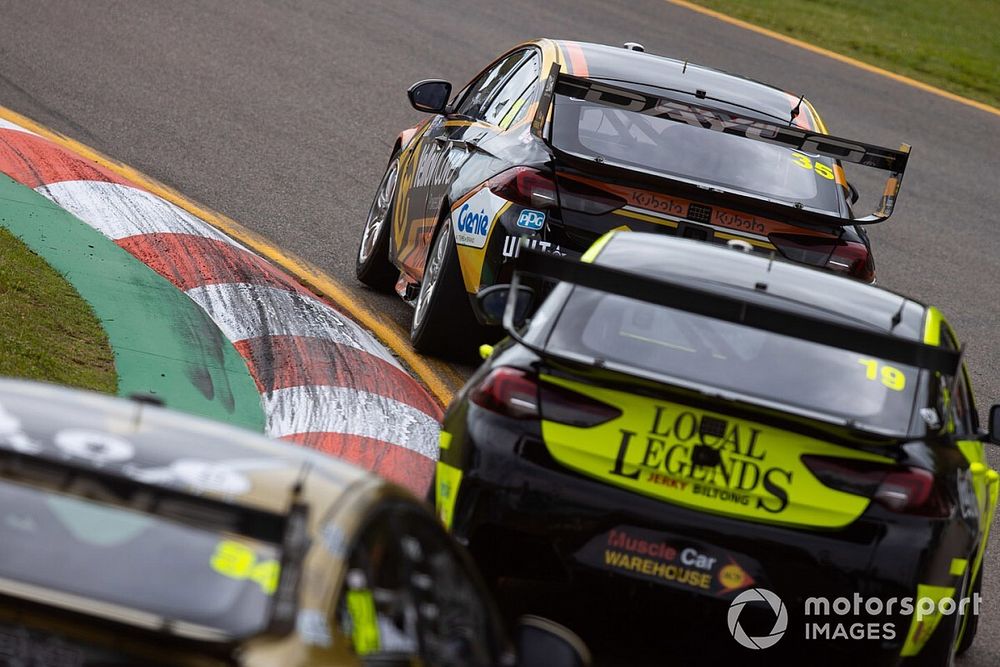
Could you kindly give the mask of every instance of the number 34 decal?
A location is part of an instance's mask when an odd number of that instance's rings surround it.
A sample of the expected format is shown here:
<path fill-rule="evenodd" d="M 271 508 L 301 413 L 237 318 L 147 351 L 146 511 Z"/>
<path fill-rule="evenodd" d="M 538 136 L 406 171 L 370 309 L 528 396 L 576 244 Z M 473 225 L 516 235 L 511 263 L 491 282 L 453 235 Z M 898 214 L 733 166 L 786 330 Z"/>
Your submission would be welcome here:
<path fill-rule="evenodd" d="M 866 378 L 871 381 L 880 381 L 883 385 L 892 390 L 901 391 L 905 388 L 906 380 L 904 373 L 900 370 L 894 367 L 881 363 L 877 360 L 861 358 L 857 362 L 865 366 Z"/>
<path fill-rule="evenodd" d="M 813 170 L 820 176 L 829 180 L 834 180 L 834 174 L 831 168 L 826 165 L 819 162 L 814 162 L 807 156 L 801 153 L 793 152 L 792 159 L 795 164 L 805 169 Z"/>

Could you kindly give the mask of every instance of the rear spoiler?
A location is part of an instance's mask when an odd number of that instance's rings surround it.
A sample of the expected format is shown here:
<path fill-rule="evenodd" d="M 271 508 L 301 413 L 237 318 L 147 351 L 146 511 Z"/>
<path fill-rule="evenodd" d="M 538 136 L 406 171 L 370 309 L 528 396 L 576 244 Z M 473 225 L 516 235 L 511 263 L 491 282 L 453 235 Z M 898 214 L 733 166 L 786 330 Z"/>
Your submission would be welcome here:
<path fill-rule="evenodd" d="M 786 310 L 725 295 L 696 286 L 695 282 L 677 277 L 655 279 L 636 273 L 541 252 L 524 247 L 516 261 L 511 290 L 515 293 L 522 273 L 556 281 L 562 281 L 588 288 L 745 326 L 858 353 L 954 377 L 960 366 L 962 353 L 862 327 Z"/>
<path fill-rule="evenodd" d="M 75 496 L 98 499 L 105 503 L 184 524 L 218 532 L 234 534 L 275 545 L 281 548 L 280 574 L 272 600 L 266 632 L 278 635 L 286 634 L 294 628 L 298 610 L 298 586 L 308 543 L 307 527 L 308 507 L 297 500 L 297 488 L 292 490 L 288 512 L 281 514 L 255 507 L 227 502 L 141 481 L 133 478 L 37 453 L 32 453 L 0 446 L 0 478 Z M 180 636 L 184 636 L 182 624 L 165 623 L 163 627 Z"/>
<path fill-rule="evenodd" d="M 782 124 L 691 101 L 691 93 L 668 91 L 655 95 L 586 78 L 560 73 L 560 65 L 554 64 L 544 87 L 532 128 L 540 138 L 555 95 L 560 95 L 745 138 L 889 172 L 877 210 L 861 218 L 845 218 L 820 210 L 739 191 L 720 191 L 712 187 L 713 194 L 720 194 L 729 204 L 758 210 L 763 215 L 791 216 L 790 224 L 803 222 L 819 226 L 881 223 L 892 214 L 910 152 L 909 144 L 902 144 L 898 150 L 881 147 L 808 130 L 790 124 Z M 699 184 L 656 171 L 655 177 L 688 187 Z M 558 152 L 593 163 L 593 156 L 576 155 L 556 148 Z M 620 168 L 636 171 L 634 167 L 624 165 Z M 604 164 L 612 164 L 605 157 Z"/>

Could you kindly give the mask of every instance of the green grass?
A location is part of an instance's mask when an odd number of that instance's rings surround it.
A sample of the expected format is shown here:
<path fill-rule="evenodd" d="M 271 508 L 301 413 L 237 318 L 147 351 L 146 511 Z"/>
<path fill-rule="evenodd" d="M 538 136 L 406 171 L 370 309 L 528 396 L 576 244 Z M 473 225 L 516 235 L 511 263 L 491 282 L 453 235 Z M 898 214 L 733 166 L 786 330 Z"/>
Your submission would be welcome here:
<path fill-rule="evenodd" d="M 1000 107 L 1000 2 L 996 0 L 693 0 L 698 4 L 828 49 L 967 97 Z"/>
<path fill-rule="evenodd" d="M 7 230 L 0 227 L 0 375 L 23 377 L 112 393 L 116 390 L 117 382 L 112 352 L 103 329 L 89 306 L 62 277 Z"/>

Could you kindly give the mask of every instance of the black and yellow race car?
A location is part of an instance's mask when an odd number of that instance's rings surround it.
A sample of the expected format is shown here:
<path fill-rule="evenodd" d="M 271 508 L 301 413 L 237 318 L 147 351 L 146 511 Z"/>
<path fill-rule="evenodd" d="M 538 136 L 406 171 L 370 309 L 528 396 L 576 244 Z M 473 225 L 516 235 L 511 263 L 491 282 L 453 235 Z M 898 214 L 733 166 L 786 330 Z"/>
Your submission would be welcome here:
<path fill-rule="evenodd" d="M 976 629 L 984 550 L 997 502 L 999 475 L 988 467 L 983 444 L 1000 438 L 1000 410 L 994 405 L 989 433 L 981 431 L 959 341 L 939 310 L 886 290 L 777 259 L 663 235 L 610 232 L 578 261 L 523 249 L 512 284 L 484 289 L 477 302 L 485 319 L 495 322 L 503 311 L 510 338 L 484 351 L 489 360 L 471 377 L 445 415 L 434 494 L 438 515 L 469 548 L 509 608 L 541 610 L 576 624 L 590 644 L 614 655 L 628 654 L 623 664 L 669 664 L 666 655 L 699 656 L 700 664 L 716 664 L 724 656 L 771 665 L 829 663 L 943 665 L 971 644 Z M 524 327 L 519 325 L 538 276 L 559 282 Z"/>
<path fill-rule="evenodd" d="M 909 155 L 908 145 L 895 150 L 831 136 L 808 99 L 764 84 L 694 64 L 643 53 L 635 43 L 624 48 L 542 39 L 519 45 L 497 58 L 456 95 L 446 80 L 416 82 L 409 90 L 411 104 L 431 117 L 399 135 L 362 232 L 356 263 L 357 278 L 371 287 L 395 290 L 415 307 L 410 336 L 418 351 L 451 354 L 474 349 L 480 337 L 469 299 L 481 289 L 507 280 L 522 237 L 532 247 L 556 255 L 577 257 L 599 237 L 613 228 L 655 232 L 723 244 L 735 239 L 754 249 L 873 282 L 874 261 L 864 225 L 884 221 L 892 212 Z M 872 215 L 860 215 L 852 209 L 859 195 L 844 168 L 881 172 L 887 181 Z"/>
<path fill-rule="evenodd" d="M 249 667 L 378 666 L 585 667 L 588 653 L 573 634 L 543 618 L 524 619 L 514 643 L 508 642 L 491 599 L 470 561 L 423 503 L 381 478 L 338 460 L 236 428 L 133 401 L 20 380 L 0 379 L 0 665 L 7 667 Z"/>

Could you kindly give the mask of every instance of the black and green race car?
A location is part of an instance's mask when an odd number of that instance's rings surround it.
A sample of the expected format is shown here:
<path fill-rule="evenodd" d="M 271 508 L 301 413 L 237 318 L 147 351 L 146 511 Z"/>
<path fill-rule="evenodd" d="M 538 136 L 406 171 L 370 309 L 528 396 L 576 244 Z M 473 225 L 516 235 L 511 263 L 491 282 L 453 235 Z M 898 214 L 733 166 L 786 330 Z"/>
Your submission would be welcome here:
<path fill-rule="evenodd" d="M 939 311 L 884 289 L 766 257 L 679 238 L 630 232 L 610 232 L 578 260 L 523 250 L 511 285 L 485 289 L 477 302 L 485 319 L 503 317 L 511 337 L 494 347 L 445 416 L 434 494 L 438 514 L 480 562 L 508 607 L 516 611 L 544 611 L 574 625 L 592 645 L 631 664 L 668 664 L 667 656 L 697 656 L 703 665 L 731 656 L 770 665 L 830 663 L 944 665 L 971 644 L 976 631 L 984 551 L 1000 485 L 984 454 L 984 443 L 1000 437 L 1000 410 L 993 408 L 989 432 L 981 431 L 958 339 Z M 517 320 L 533 293 L 526 280 L 559 281 L 526 325 Z"/>

